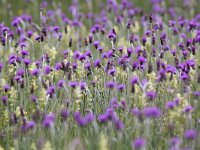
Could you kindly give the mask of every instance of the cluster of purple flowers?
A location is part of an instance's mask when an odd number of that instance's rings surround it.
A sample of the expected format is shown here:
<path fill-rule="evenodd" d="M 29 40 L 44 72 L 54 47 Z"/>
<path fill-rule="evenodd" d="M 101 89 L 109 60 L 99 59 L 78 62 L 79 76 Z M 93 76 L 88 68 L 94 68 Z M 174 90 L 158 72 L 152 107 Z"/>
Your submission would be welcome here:
<path fill-rule="evenodd" d="M 88 145 L 86 137 L 90 136 L 99 139 L 99 134 L 109 136 L 108 141 L 98 142 L 106 147 L 108 143 L 112 145 L 116 139 L 120 142 L 131 138 L 130 144 L 121 149 L 129 149 L 160 149 L 166 145 L 172 150 L 177 150 L 185 147 L 199 148 L 198 139 L 199 133 L 196 121 L 199 119 L 200 75 L 199 47 L 200 41 L 200 15 L 193 14 L 188 17 L 183 14 L 179 14 L 179 9 L 183 11 L 181 6 L 177 8 L 175 1 L 152 0 L 148 1 L 151 13 L 146 13 L 145 9 L 136 5 L 131 0 L 107 0 L 100 11 L 94 12 L 91 7 L 94 2 L 88 0 L 83 6 L 87 5 L 88 12 L 82 12 L 80 1 L 73 0 L 68 10 L 70 14 L 69 16 L 60 8 L 49 10 L 49 5 L 53 4 L 53 8 L 58 3 L 43 1 L 40 6 L 40 25 L 36 24 L 32 16 L 25 13 L 13 17 L 10 27 L 0 23 L 0 45 L 2 58 L 0 60 L 0 97 L 1 101 L 0 110 L 2 120 L 0 116 L 0 129 L 10 134 L 18 133 L 18 127 L 21 127 L 22 136 L 26 136 L 31 133 L 48 138 L 53 144 L 51 134 L 59 133 L 60 138 L 67 137 L 63 135 L 68 134 L 69 140 L 79 137 Z M 184 0 L 183 7 L 192 9 L 189 0 Z M 167 145 L 165 138 L 170 139 Z M 75 131 L 79 128 L 80 133 Z M 16 143 L 14 139 L 11 143 Z M 77 142 L 72 141 L 72 145 Z M 34 142 L 30 140 L 28 143 Z"/>
<path fill-rule="evenodd" d="M 85 126 L 93 121 L 95 118 L 94 114 L 90 112 L 88 114 L 83 117 L 82 118 L 80 112 L 75 112 L 74 114 L 74 118 L 78 125 L 81 126 Z"/>

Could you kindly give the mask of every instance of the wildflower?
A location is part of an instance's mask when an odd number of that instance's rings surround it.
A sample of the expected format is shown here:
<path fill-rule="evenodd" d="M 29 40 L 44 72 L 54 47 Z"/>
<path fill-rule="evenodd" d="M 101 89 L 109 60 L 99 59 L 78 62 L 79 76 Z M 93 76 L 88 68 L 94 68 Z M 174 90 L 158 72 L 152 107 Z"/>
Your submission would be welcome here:
<path fill-rule="evenodd" d="M 94 41 L 93 46 L 97 49 L 98 48 L 100 44 L 99 41 Z"/>
<path fill-rule="evenodd" d="M 31 64 L 31 60 L 27 58 L 26 57 L 23 61 L 23 63 L 24 63 L 26 67 L 29 67 L 27 66 Z"/>
<path fill-rule="evenodd" d="M 37 101 L 37 97 L 34 95 L 32 95 L 31 98 L 32 102 L 36 103 L 35 102 Z"/>
<path fill-rule="evenodd" d="M 6 85 L 3 86 L 4 91 L 7 92 L 12 88 L 10 86 L 6 84 Z"/>
<path fill-rule="evenodd" d="M 193 95 L 199 97 L 200 97 L 200 91 L 195 91 L 197 92 L 193 92 Z"/>
<path fill-rule="evenodd" d="M 82 81 L 79 83 L 80 87 L 81 90 L 85 90 L 87 85 L 86 82 Z"/>
<path fill-rule="evenodd" d="M 61 70 L 62 66 L 62 64 L 60 63 L 56 63 L 55 68 L 54 66 L 55 70 L 59 71 L 57 70 Z"/>
<path fill-rule="evenodd" d="M 70 87 L 75 88 L 78 86 L 78 82 L 77 82 L 73 81 L 75 82 L 70 82 L 69 85 Z"/>
<path fill-rule="evenodd" d="M 86 120 L 82 118 L 80 112 L 75 112 L 74 114 L 74 118 L 78 125 L 81 126 L 85 126 L 86 124 Z"/>
<path fill-rule="evenodd" d="M 67 119 L 69 115 L 69 111 L 67 109 L 63 109 L 60 114 L 63 120 L 66 120 Z"/>
<path fill-rule="evenodd" d="M 37 68 L 33 70 L 32 69 L 31 74 L 34 76 L 38 76 L 40 72 L 41 71 Z"/>
<path fill-rule="evenodd" d="M 116 129 L 120 130 L 124 129 L 124 125 L 122 121 L 118 119 L 119 120 L 114 121 L 114 122 Z"/>
<path fill-rule="evenodd" d="M 100 46 L 99 45 L 97 49 L 101 54 L 103 52 L 104 48 Z"/>
<path fill-rule="evenodd" d="M 83 119 L 85 120 L 86 124 L 91 123 L 95 118 L 94 114 L 91 112 L 89 112 Z"/>
<path fill-rule="evenodd" d="M 28 51 L 23 49 L 23 50 L 20 51 L 21 55 L 24 57 L 29 55 L 29 52 Z"/>
<path fill-rule="evenodd" d="M 147 99 L 148 98 L 151 100 L 155 99 L 157 95 L 158 94 L 154 91 L 150 91 L 146 92 Z"/>
<path fill-rule="evenodd" d="M 59 80 L 57 84 L 58 88 L 61 88 L 65 86 L 65 81 L 63 80 Z"/>
<path fill-rule="evenodd" d="M 19 76 L 24 77 L 24 73 L 25 73 L 24 69 L 20 68 L 21 69 L 18 69 L 16 73 L 18 77 Z"/>
<path fill-rule="evenodd" d="M 150 118 L 157 118 L 161 115 L 161 111 L 160 108 L 153 106 L 151 107 L 146 107 L 142 110 L 145 117 Z"/>
<path fill-rule="evenodd" d="M 45 115 L 42 123 L 43 127 L 47 128 L 51 128 L 53 126 L 55 119 L 55 115 L 52 113 L 48 113 L 50 114 Z"/>
<path fill-rule="evenodd" d="M 4 105 L 6 106 L 8 102 L 8 97 L 6 96 L 2 96 L 1 99 Z"/>
<path fill-rule="evenodd" d="M 141 148 L 145 147 L 146 143 L 146 140 L 144 138 L 140 137 L 136 138 L 132 143 L 132 147 L 136 149 L 143 149 Z"/>
<path fill-rule="evenodd" d="M 51 96 L 49 97 L 52 98 L 55 93 L 55 88 L 56 90 L 55 86 L 51 86 L 49 87 L 48 88 L 46 94 Z"/>
<path fill-rule="evenodd" d="M 29 121 L 29 123 L 28 121 L 26 125 L 27 129 L 31 129 L 35 128 L 36 124 L 34 121 Z"/>
<path fill-rule="evenodd" d="M 45 65 L 44 72 L 47 76 L 52 70 L 51 67 L 47 65 L 46 67 Z"/>
<path fill-rule="evenodd" d="M 129 58 L 133 52 L 133 49 L 131 48 L 127 48 L 127 53 Z"/>
<path fill-rule="evenodd" d="M 100 62 L 100 60 L 98 58 L 96 61 L 95 59 L 94 66 L 95 67 L 100 68 L 101 67 Z"/>
<path fill-rule="evenodd" d="M 193 112 L 193 107 L 191 106 L 185 106 L 185 107 L 183 111 L 187 113 L 191 112 L 192 110 Z"/>
<path fill-rule="evenodd" d="M 178 146 L 179 148 L 179 146 L 181 142 L 180 138 L 175 136 L 176 137 L 172 137 L 169 142 L 171 149 L 169 150 L 173 150 L 173 147 L 175 150 Z"/>
<path fill-rule="evenodd" d="M 133 76 L 131 80 L 131 83 L 132 85 L 140 83 L 139 82 L 139 80 L 137 76 Z"/>
<path fill-rule="evenodd" d="M 117 87 L 118 90 L 120 91 L 124 91 L 125 87 L 125 85 L 123 84 L 119 84 Z"/>
<path fill-rule="evenodd" d="M 174 109 L 176 107 L 176 103 L 173 101 L 168 101 L 166 104 L 166 109 Z"/>
<path fill-rule="evenodd" d="M 114 76 L 116 72 L 115 68 L 111 69 L 108 71 L 108 74 Z"/>
<path fill-rule="evenodd" d="M 114 109 L 118 108 L 119 106 L 118 101 L 117 103 L 117 98 L 112 98 L 110 103 L 110 107 Z"/>
<path fill-rule="evenodd" d="M 190 129 L 186 131 L 185 130 L 184 137 L 189 140 L 195 139 L 198 135 L 197 131 L 195 130 L 197 129 Z"/>
<path fill-rule="evenodd" d="M 127 106 L 127 104 L 125 100 L 123 98 L 120 102 L 123 110 L 125 110 L 125 109 Z"/>
<path fill-rule="evenodd" d="M 131 109 L 130 112 L 137 117 L 141 117 L 142 115 L 142 110 L 140 110 L 140 109 L 136 107 L 136 108 Z"/>
<path fill-rule="evenodd" d="M 108 81 L 107 83 L 106 81 L 106 86 L 107 88 L 112 89 L 116 86 L 116 83 L 113 81 Z"/>
<path fill-rule="evenodd" d="M 142 65 L 146 62 L 146 58 L 145 58 L 142 56 L 141 55 L 138 59 L 139 62 L 141 66 Z"/>

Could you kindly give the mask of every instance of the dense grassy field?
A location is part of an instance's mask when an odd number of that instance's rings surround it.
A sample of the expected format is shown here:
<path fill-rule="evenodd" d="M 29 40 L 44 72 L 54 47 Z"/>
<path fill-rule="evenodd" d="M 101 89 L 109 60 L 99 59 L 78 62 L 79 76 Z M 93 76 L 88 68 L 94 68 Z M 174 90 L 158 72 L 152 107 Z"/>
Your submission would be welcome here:
<path fill-rule="evenodd" d="M 183 150 L 187 149 L 196 150 L 200 149 L 200 27 L 199 0 L 193 0 L 85 0 L 51 0 L 47 1 L 35 0 L 0 0 L 0 119 L 0 149 L 10 150 L 60 150 L 64 149 L 75 150 L 162 150 Z"/>

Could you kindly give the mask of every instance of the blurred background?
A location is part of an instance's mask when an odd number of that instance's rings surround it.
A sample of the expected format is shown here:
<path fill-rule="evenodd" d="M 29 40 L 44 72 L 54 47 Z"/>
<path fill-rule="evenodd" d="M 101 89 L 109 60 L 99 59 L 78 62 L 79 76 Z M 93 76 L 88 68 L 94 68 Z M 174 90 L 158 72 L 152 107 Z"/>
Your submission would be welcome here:
<path fill-rule="evenodd" d="M 14 16 L 21 15 L 25 13 L 32 16 L 35 23 L 39 21 L 40 5 L 43 0 L 0 0 L 0 22 L 5 24 L 9 26 L 13 17 Z M 173 7 L 179 15 L 187 16 L 191 16 L 196 15 L 200 12 L 199 5 L 200 7 L 200 0 L 129 0 L 133 3 L 135 7 L 139 7 L 142 8 L 145 13 L 150 13 L 152 9 L 153 6 L 151 2 L 159 1 L 163 1 L 165 6 L 163 7 L 169 8 Z M 79 3 L 80 7 L 79 7 L 82 12 L 88 12 L 87 2 L 90 1 L 92 5 L 93 10 L 94 14 L 95 12 L 99 12 L 103 6 L 104 4 L 105 6 L 107 0 L 46 0 L 48 3 L 48 9 L 53 9 L 62 8 L 62 11 L 70 17 L 70 13 L 69 8 L 72 1 L 76 1 Z M 123 0 L 117 0 L 119 3 Z"/>

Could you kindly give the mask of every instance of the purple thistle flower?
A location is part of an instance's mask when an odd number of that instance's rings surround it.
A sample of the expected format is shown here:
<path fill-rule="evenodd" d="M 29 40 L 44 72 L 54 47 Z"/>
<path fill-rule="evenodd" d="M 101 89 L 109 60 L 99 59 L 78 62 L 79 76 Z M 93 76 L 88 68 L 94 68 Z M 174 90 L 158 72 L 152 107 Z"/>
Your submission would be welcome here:
<path fill-rule="evenodd" d="M 116 83 L 113 81 L 108 81 L 107 83 L 106 81 L 106 86 L 107 88 L 112 89 L 116 86 Z"/>
<path fill-rule="evenodd" d="M 161 82 L 165 80 L 166 80 L 166 71 L 163 69 L 159 71 L 158 80 L 158 81 L 162 81 Z"/>
<path fill-rule="evenodd" d="M 83 54 L 81 55 L 80 55 L 78 59 L 81 61 L 82 61 L 86 60 L 86 56 Z"/>
<path fill-rule="evenodd" d="M 91 57 L 91 52 L 92 51 L 88 50 L 83 54 L 87 57 Z"/>
<path fill-rule="evenodd" d="M 136 108 L 131 109 L 130 112 L 137 117 L 141 117 L 142 115 L 142 110 L 140 110 L 140 109 L 136 107 Z"/>
<path fill-rule="evenodd" d="M 124 91 L 125 87 L 125 85 L 124 84 L 120 84 L 117 86 L 117 90 L 122 91 Z"/>
<path fill-rule="evenodd" d="M 34 95 L 32 95 L 31 98 L 32 102 L 36 102 L 37 101 L 37 97 Z"/>
<path fill-rule="evenodd" d="M 179 137 L 172 137 L 169 142 L 170 146 L 171 147 L 175 148 L 177 144 L 178 145 L 179 145 L 181 141 Z M 173 149 L 172 148 L 172 150 L 173 150 Z"/>
<path fill-rule="evenodd" d="M 8 102 L 8 97 L 6 96 L 2 96 L 1 99 L 4 105 L 6 106 Z"/>
<path fill-rule="evenodd" d="M 86 120 L 82 118 L 81 119 L 81 115 L 80 112 L 75 112 L 74 114 L 74 118 L 78 125 L 81 126 L 85 126 L 86 124 Z"/>
<path fill-rule="evenodd" d="M 99 68 L 101 67 L 100 61 L 98 58 L 96 61 L 95 59 L 94 65 L 95 69 L 96 67 Z"/>
<path fill-rule="evenodd" d="M 108 117 L 109 120 L 114 120 L 112 121 L 116 120 L 116 115 L 113 109 L 111 108 L 107 108 L 106 113 L 105 113 Z"/>
<path fill-rule="evenodd" d="M 57 87 L 60 88 L 64 87 L 65 85 L 65 80 L 59 80 L 57 84 Z"/>
<path fill-rule="evenodd" d="M 118 64 L 123 67 L 124 67 L 124 68 L 128 66 L 130 60 L 127 56 L 123 56 L 118 59 Z"/>
<path fill-rule="evenodd" d="M 78 86 L 78 82 L 74 81 L 73 82 L 69 82 L 69 86 L 73 88 L 76 88 Z"/>
<path fill-rule="evenodd" d="M 115 97 L 116 98 L 112 98 L 110 103 L 110 107 L 114 109 L 116 109 L 120 106 L 119 105 L 117 101 L 117 98 Z"/>
<path fill-rule="evenodd" d="M 23 78 L 20 76 L 15 76 L 14 79 L 17 83 L 22 83 L 23 82 Z"/>
<path fill-rule="evenodd" d="M 36 76 L 38 76 L 40 74 L 40 70 L 37 68 L 31 71 L 31 75 Z"/>
<path fill-rule="evenodd" d="M 54 32 L 59 32 L 60 28 L 59 26 L 54 26 L 53 28 Z"/>
<path fill-rule="evenodd" d="M 113 50 L 109 50 L 106 55 L 107 55 L 107 58 L 112 58 L 114 53 L 114 51 Z"/>
<path fill-rule="evenodd" d="M 85 120 L 86 124 L 91 123 L 95 118 L 94 114 L 91 112 L 89 112 L 83 119 Z"/>
<path fill-rule="evenodd" d="M 193 95 L 199 97 L 200 97 L 200 91 L 197 91 L 193 92 Z"/>
<path fill-rule="evenodd" d="M 114 122 L 116 129 L 120 130 L 124 129 L 124 125 L 122 121 L 118 119 L 119 120 L 114 121 Z"/>
<path fill-rule="evenodd" d="M 23 62 L 26 66 L 26 67 L 31 64 L 31 60 L 29 58 L 25 58 L 23 61 Z"/>
<path fill-rule="evenodd" d="M 101 54 L 103 52 L 104 48 L 100 46 L 99 45 L 97 49 Z"/>
<path fill-rule="evenodd" d="M 185 130 L 184 136 L 186 139 L 191 140 L 195 139 L 198 135 L 197 131 L 195 130 L 197 129 L 190 129 L 186 131 Z"/>
<path fill-rule="evenodd" d="M 3 86 L 4 91 L 7 92 L 9 91 L 11 87 L 10 86 L 6 84 L 6 85 Z"/>
<path fill-rule="evenodd" d="M 35 128 L 36 124 L 34 121 L 31 121 L 27 122 L 26 126 L 28 130 L 31 129 Z"/>
<path fill-rule="evenodd" d="M 84 68 L 88 70 L 89 71 L 91 71 L 91 66 L 90 62 L 88 62 L 84 64 Z"/>
<path fill-rule="evenodd" d="M 85 90 L 87 85 L 86 82 L 82 81 L 79 83 L 79 85 L 81 90 Z"/>
<path fill-rule="evenodd" d="M 193 107 L 191 106 L 187 106 L 182 110 L 186 113 L 188 113 L 193 111 Z"/>
<path fill-rule="evenodd" d="M 108 38 L 112 41 L 114 41 L 116 38 L 116 34 L 111 31 L 111 32 L 108 33 Z"/>
<path fill-rule="evenodd" d="M 127 48 L 127 52 L 129 58 L 133 52 L 133 50 L 130 46 L 130 48 Z"/>
<path fill-rule="evenodd" d="M 61 63 L 56 63 L 55 68 L 54 66 L 55 70 L 59 71 L 60 69 L 61 71 L 62 65 Z"/>
<path fill-rule="evenodd" d="M 93 46 L 97 49 L 98 48 L 100 44 L 99 41 L 94 41 Z"/>
<path fill-rule="evenodd" d="M 62 54 L 63 54 L 64 58 L 66 58 L 68 56 L 69 52 L 69 50 L 64 50 Z"/>
<path fill-rule="evenodd" d="M 50 95 L 51 99 L 54 93 L 55 95 L 55 88 L 56 90 L 55 86 L 52 86 L 48 87 L 46 94 L 49 95 Z"/>
<path fill-rule="evenodd" d="M 124 111 L 127 105 L 126 100 L 124 99 L 122 99 L 121 102 L 120 102 L 123 109 Z"/>
<path fill-rule="evenodd" d="M 48 64 L 46 67 L 45 65 L 44 72 L 47 76 L 52 70 L 52 69 Z"/>
<path fill-rule="evenodd" d="M 145 117 L 150 118 L 157 118 L 161 115 L 161 111 L 160 108 L 153 106 L 151 107 L 145 107 L 142 111 Z"/>
<path fill-rule="evenodd" d="M 69 115 L 69 111 L 67 109 L 63 109 L 60 114 L 62 118 L 62 119 L 66 121 L 66 119 L 67 119 Z"/>
<path fill-rule="evenodd" d="M 27 37 L 30 38 L 32 37 L 33 33 L 34 32 L 30 30 L 28 31 L 27 32 Z"/>
<path fill-rule="evenodd" d="M 165 109 L 174 109 L 176 106 L 176 102 L 172 101 L 169 101 L 167 102 L 165 107 L 167 108 Z"/>
<path fill-rule="evenodd" d="M 48 114 L 44 117 L 44 118 L 42 123 L 43 127 L 48 128 L 52 127 L 54 123 L 55 119 L 55 115 L 52 113 Z"/>
<path fill-rule="evenodd" d="M 155 99 L 157 95 L 158 94 L 154 91 L 150 91 L 146 92 L 147 99 L 148 98 L 151 100 Z"/>
<path fill-rule="evenodd" d="M 132 143 L 132 147 L 135 149 L 142 149 L 146 144 L 146 140 L 144 138 L 140 137 L 136 138 Z"/>
<path fill-rule="evenodd" d="M 114 76 L 116 72 L 115 68 L 111 68 L 113 69 L 108 70 L 108 74 Z"/>
<path fill-rule="evenodd" d="M 182 73 L 180 77 L 181 80 L 185 81 L 189 80 L 189 75 L 185 73 Z"/>
<path fill-rule="evenodd" d="M 98 121 L 103 123 L 104 122 L 108 121 L 109 117 L 107 114 L 100 114 L 98 117 Z"/>
<path fill-rule="evenodd" d="M 17 76 L 19 76 L 23 77 L 25 72 L 24 69 L 20 68 L 19 68 L 16 73 Z"/>
<path fill-rule="evenodd" d="M 29 52 L 26 50 L 22 50 L 20 51 L 22 56 L 28 56 Z"/>
<path fill-rule="evenodd" d="M 79 58 L 82 54 L 78 51 L 76 50 L 74 53 L 73 58 L 75 59 L 79 59 Z"/>
<path fill-rule="evenodd" d="M 137 76 L 133 76 L 131 79 L 131 83 L 132 85 L 140 83 L 139 82 L 139 78 Z"/>
<path fill-rule="evenodd" d="M 138 59 L 138 60 L 140 64 L 141 65 L 145 63 L 146 63 L 146 58 L 145 58 L 142 56 L 141 55 Z"/>

